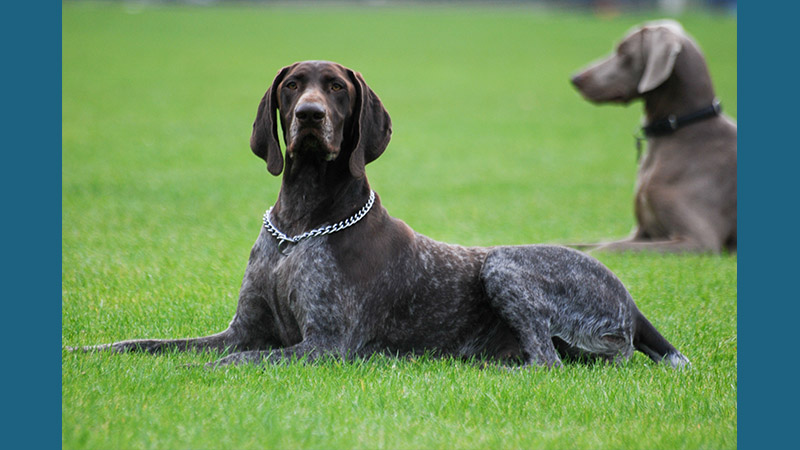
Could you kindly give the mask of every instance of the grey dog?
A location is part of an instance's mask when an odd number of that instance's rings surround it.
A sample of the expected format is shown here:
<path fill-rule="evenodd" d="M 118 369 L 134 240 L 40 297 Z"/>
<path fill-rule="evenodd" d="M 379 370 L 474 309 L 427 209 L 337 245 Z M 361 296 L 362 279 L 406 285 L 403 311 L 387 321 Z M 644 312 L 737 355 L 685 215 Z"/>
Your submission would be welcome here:
<path fill-rule="evenodd" d="M 641 97 L 644 101 L 646 125 L 641 129 L 647 140 L 647 151 L 641 161 L 636 184 L 635 211 L 637 225 L 631 237 L 599 246 L 603 250 L 634 250 L 719 252 L 737 250 L 737 127 L 733 121 L 721 113 L 720 102 L 716 99 L 706 62 L 698 46 L 676 21 L 652 21 L 635 28 L 618 44 L 613 54 L 581 71 L 572 78 L 572 82 L 585 98 L 594 103 L 627 103 Z M 592 246 L 576 246 L 585 249 Z"/>
<path fill-rule="evenodd" d="M 437 242 L 418 233 L 387 213 L 365 177 L 365 165 L 379 157 L 390 143 L 391 120 L 381 101 L 358 73 L 333 62 L 305 61 L 281 68 L 259 105 L 250 142 L 252 151 L 266 161 L 268 171 L 276 176 L 283 172 L 282 185 L 276 203 L 264 216 L 264 225 L 252 249 L 239 295 L 237 311 L 226 330 L 210 336 L 172 340 L 130 340 L 83 349 L 157 352 L 169 349 L 212 349 L 231 352 L 209 366 L 325 357 L 354 358 L 376 354 L 403 355 L 423 353 L 461 358 L 481 358 L 508 365 L 561 366 L 563 357 L 610 361 L 627 360 L 636 348 L 656 361 L 663 361 L 677 368 L 689 363 L 644 317 L 619 279 L 598 261 L 578 251 L 556 246 L 470 248 Z M 286 149 L 285 158 L 278 142 L 278 110 Z"/>

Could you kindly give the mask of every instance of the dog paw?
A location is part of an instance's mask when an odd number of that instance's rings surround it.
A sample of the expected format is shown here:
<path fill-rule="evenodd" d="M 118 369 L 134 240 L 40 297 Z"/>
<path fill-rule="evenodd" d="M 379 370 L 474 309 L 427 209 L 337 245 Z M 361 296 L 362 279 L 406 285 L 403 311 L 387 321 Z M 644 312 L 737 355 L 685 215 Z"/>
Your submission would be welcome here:
<path fill-rule="evenodd" d="M 74 353 L 74 352 L 91 353 L 89 352 L 102 351 L 113 350 L 112 344 L 100 344 L 102 345 L 88 346 L 65 346 L 64 348 L 66 351 Z"/>
<path fill-rule="evenodd" d="M 194 363 L 186 363 L 188 364 L 183 364 L 176 367 L 179 369 L 187 370 L 191 369 L 195 369 L 199 367 L 203 367 L 205 365 Z"/>
<path fill-rule="evenodd" d="M 208 370 L 226 366 L 239 364 L 241 361 L 241 357 L 237 354 L 232 354 L 217 360 L 204 364 L 204 368 Z"/>
<path fill-rule="evenodd" d="M 682 354 L 678 352 L 679 353 L 670 353 L 665 356 L 663 361 L 670 365 L 673 369 L 682 369 L 691 367 L 691 363 L 689 359 Z"/>

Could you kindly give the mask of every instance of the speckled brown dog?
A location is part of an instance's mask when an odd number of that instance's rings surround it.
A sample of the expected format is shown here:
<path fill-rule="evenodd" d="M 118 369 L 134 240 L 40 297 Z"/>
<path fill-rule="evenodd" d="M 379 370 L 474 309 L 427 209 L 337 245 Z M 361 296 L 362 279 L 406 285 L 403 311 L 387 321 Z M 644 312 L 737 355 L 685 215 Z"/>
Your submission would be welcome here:
<path fill-rule="evenodd" d="M 676 368 L 689 363 L 641 314 L 623 284 L 598 261 L 578 251 L 554 246 L 471 248 L 441 243 L 416 233 L 403 222 L 389 216 L 365 177 L 365 165 L 382 155 L 391 137 L 391 120 L 383 105 L 359 74 L 332 62 L 306 61 L 281 69 L 259 105 L 251 139 L 252 152 L 266 160 L 269 172 L 284 178 L 276 204 L 264 215 L 264 226 L 251 252 L 240 292 L 237 311 L 227 329 L 212 336 L 173 340 L 131 340 L 84 349 L 157 352 L 167 349 L 214 349 L 232 352 L 210 366 L 326 356 L 349 358 L 381 353 L 396 355 L 420 353 L 485 358 L 508 364 L 559 366 L 566 355 L 618 361 L 629 357 L 635 348 Z M 287 146 L 285 160 L 279 148 L 277 110 Z"/>

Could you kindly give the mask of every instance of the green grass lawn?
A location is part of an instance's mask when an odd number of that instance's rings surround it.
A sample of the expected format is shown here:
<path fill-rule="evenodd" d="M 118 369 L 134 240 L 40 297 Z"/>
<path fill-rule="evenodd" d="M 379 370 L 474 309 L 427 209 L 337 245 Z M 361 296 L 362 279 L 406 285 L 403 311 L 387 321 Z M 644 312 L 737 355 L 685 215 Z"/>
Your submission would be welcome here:
<path fill-rule="evenodd" d="M 600 107 L 584 102 L 568 82 L 571 73 L 608 52 L 630 26 L 659 16 L 645 14 L 608 17 L 522 8 L 304 8 L 235 6 L 142 8 L 115 3 L 63 3 L 62 345 L 85 345 L 129 338 L 202 336 L 223 329 L 231 319 L 250 247 L 260 230 L 262 212 L 275 201 L 280 183 L 250 151 L 248 141 L 258 102 L 279 68 L 301 59 L 331 59 L 361 72 L 391 113 L 395 134 L 385 154 L 368 167 L 369 178 L 389 212 L 434 239 L 467 245 L 587 242 L 626 236 L 633 226 L 632 197 L 636 166 L 633 134 L 641 117 L 641 105 Z M 693 363 L 692 370 L 677 372 L 653 364 L 640 353 L 620 367 L 570 365 L 558 371 L 481 369 L 462 361 L 378 358 L 352 363 L 330 362 L 204 371 L 181 366 L 213 360 L 210 354 L 122 355 L 64 353 L 62 361 L 62 445 L 64 449 L 279 448 L 590 448 L 735 448 L 737 444 L 737 256 L 630 254 L 595 254 L 625 282 L 645 314 Z M 719 97 L 729 115 L 736 116 L 736 19 L 693 12 L 680 19 L 705 51 Z"/>

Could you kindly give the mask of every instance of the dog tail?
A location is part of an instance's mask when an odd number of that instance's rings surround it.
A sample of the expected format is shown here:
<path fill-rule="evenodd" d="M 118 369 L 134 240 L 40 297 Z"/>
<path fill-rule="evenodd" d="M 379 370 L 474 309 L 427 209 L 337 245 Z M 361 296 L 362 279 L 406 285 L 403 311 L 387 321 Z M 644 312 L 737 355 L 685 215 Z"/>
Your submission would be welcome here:
<path fill-rule="evenodd" d="M 657 363 L 663 361 L 675 368 L 679 368 L 690 365 L 689 359 L 682 354 L 660 334 L 657 330 L 641 312 L 637 310 L 634 319 L 634 340 L 633 342 L 635 349 L 644 353 Z"/>

